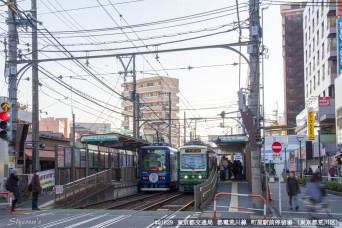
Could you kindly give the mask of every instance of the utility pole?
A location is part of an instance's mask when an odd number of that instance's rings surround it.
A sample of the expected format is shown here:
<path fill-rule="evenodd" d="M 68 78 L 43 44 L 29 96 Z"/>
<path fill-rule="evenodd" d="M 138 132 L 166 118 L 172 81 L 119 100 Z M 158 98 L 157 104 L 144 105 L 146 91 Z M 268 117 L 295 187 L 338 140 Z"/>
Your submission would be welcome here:
<path fill-rule="evenodd" d="M 169 121 L 168 120 L 169 124 L 169 142 L 172 147 L 172 140 L 171 142 L 172 137 L 171 136 L 171 114 L 172 110 L 171 105 L 172 105 L 171 100 L 171 92 L 168 93 L 169 97 L 169 119 L 168 117 Z"/>
<path fill-rule="evenodd" d="M 73 124 L 72 139 L 72 158 L 71 156 L 72 162 L 72 181 L 75 181 L 76 180 L 75 163 L 75 152 L 76 148 L 75 129 L 76 126 L 75 121 L 75 115 L 76 114 L 72 113 Z"/>
<path fill-rule="evenodd" d="M 38 24 L 34 23 L 31 28 L 32 28 L 32 62 L 33 60 L 32 69 L 32 145 L 33 143 L 32 152 L 32 173 L 36 170 L 40 170 L 39 163 L 39 106 L 39 93 L 38 86 L 39 82 L 38 75 L 38 62 L 35 61 L 38 60 L 38 50 L 37 29 L 37 25 Z M 31 11 L 33 19 L 37 19 L 37 7 L 36 0 L 31 0 Z"/>
<path fill-rule="evenodd" d="M 256 147 L 251 147 L 251 181 L 252 193 L 255 194 L 262 195 L 261 176 L 260 170 L 261 152 L 260 141 L 261 143 L 260 116 L 260 70 L 259 53 L 260 55 L 259 47 L 261 30 L 260 26 L 259 7 L 259 0 L 249 0 L 250 25 L 249 29 L 250 33 L 250 41 L 254 41 L 256 44 L 250 44 L 248 48 L 248 52 L 250 55 L 249 59 L 250 61 L 250 83 L 249 87 L 250 91 L 248 102 L 248 106 L 251 111 L 253 115 L 254 124 L 255 128 L 254 128 L 256 140 Z M 253 200 L 253 204 L 258 207 L 262 207 L 261 201 L 257 200 Z"/>
<path fill-rule="evenodd" d="M 184 112 L 184 140 L 183 145 L 187 144 L 186 143 L 186 112 Z"/>
<path fill-rule="evenodd" d="M 10 135 L 8 156 L 15 156 L 15 166 L 17 163 L 17 157 L 15 149 L 16 139 L 16 135 L 18 118 L 17 95 L 17 65 L 16 60 L 17 62 L 17 43 L 18 41 L 16 23 L 14 19 L 16 17 L 16 13 L 12 9 L 10 5 L 9 5 L 8 10 L 8 18 L 7 22 L 8 26 L 8 59 L 9 63 L 8 63 L 6 71 L 8 72 L 9 84 L 8 90 L 9 96 L 9 102 L 11 106 L 10 113 L 11 111 L 11 116 L 12 134 Z M 8 0 L 8 4 L 12 1 L 14 6 L 17 0 Z"/>
<path fill-rule="evenodd" d="M 122 66 L 124 70 L 123 72 L 124 76 L 124 83 L 126 83 L 126 79 L 128 76 L 129 71 L 128 70 L 132 62 L 132 68 L 131 75 L 133 78 L 132 87 L 132 91 L 130 95 L 130 99 L 128 100 L 132 101 L 133 105 L 133 137 L 137 137 L 138 136 L 137 131 L 139 131 L 139 125 L 137 125 L 137 113 L 138 105 L 136 101 L 136 79 L 135 60 L 135 56 L 133 53 L 132 55 L 126 56 L 118 56 L 117 58 L 119 59 Z M 128 59 L 128 62 L 126 63 L 122 60 L 124 59 Z"/>
<path fill-rule="evenodd" d="M 136 137 L 139 138 L 140 136 L 140 123 L 139 125 L 140 121 L 140 98 L 138 93 L 135 93 L 135 100 L 134 104 L 136 104 L 135 112 L 135 116 L 136 120 L 133 122 L 136 122 Z"/>

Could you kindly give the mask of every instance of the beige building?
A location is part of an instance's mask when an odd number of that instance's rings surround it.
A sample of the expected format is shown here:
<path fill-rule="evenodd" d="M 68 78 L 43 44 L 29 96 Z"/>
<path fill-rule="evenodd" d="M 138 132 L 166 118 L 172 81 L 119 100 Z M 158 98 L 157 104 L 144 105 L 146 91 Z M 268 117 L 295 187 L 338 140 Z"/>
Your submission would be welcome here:
<path fill-rule="evenodd" d="M 46 118 L 41 118 L 39 122 L 39 130 L 42 131 L 51 131 L 55 133 L 62 133 L 66 139 L 70 137 L 70 122 L 68 118 L 60 118 L 48 117 Z"/>
<path fill-rule="evenodd" d="M 155 142 L 164 140 L 165 142 L 169 143 L 169 123 L 168 125 L 169 117 L 169 92 L 171 92 L 171 144 L 175 147 L 179 147 L 179 122 L 178 118 L 179 110 L 179 99 L 178 95 L 179 91 L 179 80 L 174 78 L 159 76 L 137 80 L 136 85 L 138 95 L 139 93 L 140 113 L 139 115 L 140 119 L 139 123 L 140 129 L 140 134 L 145 139 L 151 142 Z M 121 106 L 124 110 L 122 113 L 124 120 L 122 125 L 124 129 L 133 130 L 133 117 L 129 117 L 133 115 L 133 103 L 127 100 L 122 102 Z M 133 86 L 131 82 L 122 84 L 124 88 L 124 96 L 130 99 L 130 96 Z"/>

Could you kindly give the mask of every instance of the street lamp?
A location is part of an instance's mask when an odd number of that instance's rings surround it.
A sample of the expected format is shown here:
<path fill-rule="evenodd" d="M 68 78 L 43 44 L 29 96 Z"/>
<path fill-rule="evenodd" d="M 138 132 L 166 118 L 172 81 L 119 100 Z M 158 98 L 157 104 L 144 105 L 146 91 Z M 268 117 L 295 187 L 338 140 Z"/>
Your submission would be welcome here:
<path fill-rule="evenodd" d="M 319 164 L 320 172 L 322 175 L 322 166 L 321 153 L 321 149 L 320 134 L 321 133 L 320 129 L 316 132 L 318 132 L 318 144 L 319 158 Z"/>
<path fill-rule="evenodd" d="M 297 140 L 300 144 L 299 155 L 299 165 L 300 169 L 299 167 L 300 173 L 300 177 L 302 177 L 302 172 L 301 157 L 301 142 L 303 141 L 304 137 L 302 136 L 297 136 Z M 297 163 L 298 164 L 298 161 L 297 159 Z M 297 165 L 297 167 L 299 166 Z"/>

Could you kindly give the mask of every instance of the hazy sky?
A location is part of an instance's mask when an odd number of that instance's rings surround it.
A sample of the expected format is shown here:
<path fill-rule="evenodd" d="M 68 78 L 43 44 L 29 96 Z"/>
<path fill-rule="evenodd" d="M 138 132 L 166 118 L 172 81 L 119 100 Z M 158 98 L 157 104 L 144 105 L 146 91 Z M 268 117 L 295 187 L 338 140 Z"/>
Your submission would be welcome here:
<path fill-rule="evenodd" d="M 65 50 L 82 52 L 72 52 L 73 56 L 84 56 L 154 50 L 221 44 L 238 42 L 239 33 L 237 28 L 236 2 L 232 0 L 217 0 L 213 1 L 201 0 L 149 0 L 137 1 L 123 0 L 119 1 L 109 0 L 46 0 L 38 2 L 38 19 L 43 22 L 43 26 L 39 26 L 39 58 L 54 58 L 70 56 Z M 113 58 L 80 60 L 78 64 L 71 61 L 42 63 L 43 70 L 49 77 L 39 72 L 39 78 L 42 85 L 40 89 L 40 109 L 51 117 L 71 117 L 72 106 L 78 122 L 110 122 L 113 128 L 120 128 L 122 117 L 111 110 L 120 111 L 121 100 L 115 92 L 122 93 L 121 85 L 124 81 L 123 77 L 117 73 L 122 70 L 118 59 Z M 239 56 L 231 51 L 215 49 L 139 56 L 137 56 L 137 79 L 157 75 L 180 78 L 180 118 L 185 110 L 188 117 L 201 117 L 205 118 L 216 117 L 223 109 L 227 112 L 236 111 L 237 93 L 239 86 L 239 67 L 233 63 L 239 63 Z M 269 6 L 264 12 L 264 43 L 269 50 L 269 58 L 265 60 L 265 106 L 267 118 L 274 118 L 272 114 L 278 101 L 279 114 L 283 112 L 283 80 L 281 34 L 281 18 L 279 5 L 268 4 L 272 1 L 263 0 L 263 7 Z M 219 134 L 226 133 L 227 129 L 218 128 L 220 121 L 208 121 L 198 122 L 198 135 Z M 242 29 L 242 42 L 248 39 L 248 0 L 239 0 L 240 21 Z M 31 110 L 31 89 L 32 81 L 20 80 L 18 97 L 20 103 L 27 104 Z M 18 47 L 25 58 L 30 58 L 31 47 L 26 45 L 30 40 L 30 29 L 21 28 L 19 34 L 19 43 Z M 54 80 L 78 90 L 110 109 L 108 110 L 89 102 L 90 98 L 84 99 L 58 84 Z M 1 7 L 0 15 L 0 40 L 3 41 L 8 27 L 5 22 L 7 15 L 7 7 Z M 242 58 L 241 71 L 241 87 L 246 87 L 248 72 L 248 67 Z M 2 76 L 0 82 L 0 95 L 7 96 L 7 84 Z M 27 11 L 30 7 L 30 0 L 18 1 L 19 8 Z M 0 71 L 4 71 L 4 53 L 2 48 L 0 59 Z M 29 69 L 22 78 L 32 77 Z M 89 71 L 93 73 L 103 84 L 89 75 Z M 124 50 L 112 50 L 125 47 L 138 47 Z M 242 52 L 247 55 L 247 48 L 242 46 Z M 228 125 L 235 126 L 236 122 L 227 121 Z M 188 66 L 195 67 L 188 71 Z M 47 117 L 44 112 L 40 117 Z M 47 33 L 45 29 L 52 33 Z"/>

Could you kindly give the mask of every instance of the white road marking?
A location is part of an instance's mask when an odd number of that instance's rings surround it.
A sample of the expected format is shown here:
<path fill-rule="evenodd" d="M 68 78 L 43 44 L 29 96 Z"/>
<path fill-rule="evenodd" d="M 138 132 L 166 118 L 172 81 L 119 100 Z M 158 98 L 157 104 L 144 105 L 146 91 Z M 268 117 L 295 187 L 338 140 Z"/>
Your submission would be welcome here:
<path fill-rule="evenodd" d="M 95 217 L 81 222 L 75 224 L 65 227 L 66 228 L 71 228 L 84 224 L 89 222 L 103 217 L 108 215 L 108 213 L 106 213 L 106 214 Z"/>
<path fill-rule="evenodd" d="M 80 218 L 87 216 L 88 216 L 94 213 L 95 211 L 94 212 L 85 214 L 78 215 L 71 217 L 69 217 L 55 221 L 45 224 L 40 225 L 34 228 L 46 228 L 61 224 L 66 222 L 74 220 Z"/>
<path fill-rule="evenodd" d="M 230 207 L 228 211 L 231 212 L 238 212 L 238 209 L 234 208 L 231 207 L 238 207 L 238 196 L 231 196 Z M 238 193 L 238 187 L 237 182 L 232 182 L 232 186 L 231 191 L 233 193 Z"/>

